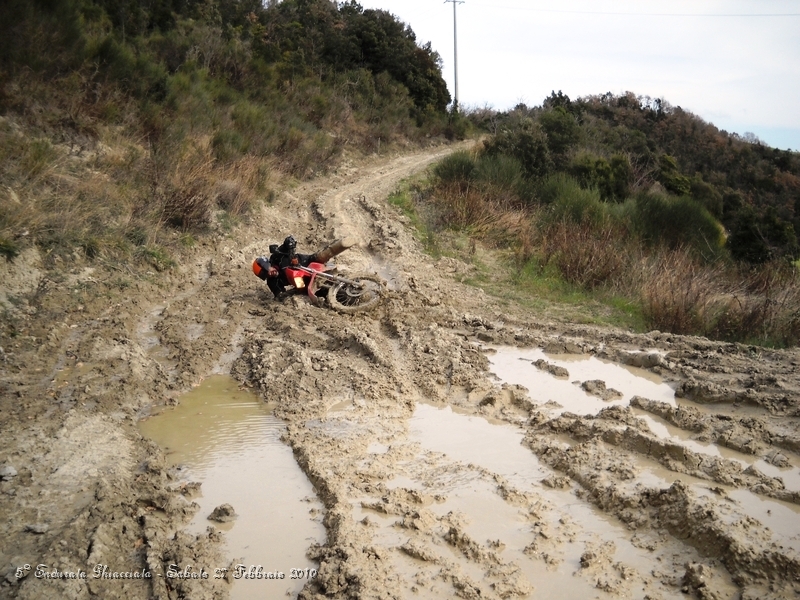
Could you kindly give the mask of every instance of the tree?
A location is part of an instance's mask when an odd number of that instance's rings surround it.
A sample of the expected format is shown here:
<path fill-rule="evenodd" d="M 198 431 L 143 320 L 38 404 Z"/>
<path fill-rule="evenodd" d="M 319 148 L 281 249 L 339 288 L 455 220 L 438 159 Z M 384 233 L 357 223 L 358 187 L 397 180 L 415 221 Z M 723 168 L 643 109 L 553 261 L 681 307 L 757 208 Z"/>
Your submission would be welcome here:
<path fill-rule="evenodd" d="M 486 143 L 485 150 L 489 156 L 504 155 L 517 159 L 522 165 L 527 176 L 534 179 L 539 179 L 544 177 L 553 170 L 553 162 L 548 148 L 547 139 L 539 124 L 528 118 L 524 118 L 513 126 L 502 129 L 493 139 Z"/>
<path fill-rule="evenodd" d="M 568 151 L 580 141 L 580 128 L 574 116 L 568 112 L 563 106 L 557 106 L 553 109 L 545 111 L 539 117 L 539 122 L 547 137 L 547 145 L 557 165 L 564 167 Z"/>

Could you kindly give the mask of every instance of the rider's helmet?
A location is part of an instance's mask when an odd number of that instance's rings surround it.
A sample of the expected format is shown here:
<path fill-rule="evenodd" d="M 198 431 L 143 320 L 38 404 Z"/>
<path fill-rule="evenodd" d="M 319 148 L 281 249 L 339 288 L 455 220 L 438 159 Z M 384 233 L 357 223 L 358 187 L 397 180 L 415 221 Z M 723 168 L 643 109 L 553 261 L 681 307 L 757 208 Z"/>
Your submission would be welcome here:
<path fill-rule="evenodd" d="M 295 255 L 296 244 L 297 244 L 295 239 L 292 235 L 288 235 L 283 242 L 278 250 L 284 254 L 291 255 Z"/>

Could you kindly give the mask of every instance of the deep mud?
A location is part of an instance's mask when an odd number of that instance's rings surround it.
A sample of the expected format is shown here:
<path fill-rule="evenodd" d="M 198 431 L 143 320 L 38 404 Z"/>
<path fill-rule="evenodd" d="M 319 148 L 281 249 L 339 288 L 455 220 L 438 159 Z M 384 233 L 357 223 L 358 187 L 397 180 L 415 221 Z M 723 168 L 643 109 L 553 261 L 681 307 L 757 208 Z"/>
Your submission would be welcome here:
<path fill-rule="evenodd" d="M 800 354 L 653 332 L 642 336 L 614 329 L 558 323 L 497 302 L 479 290 L 453 281 L 472 267 L 451 258 L 434 259 L 424 254 L 405 221 L 384 199 L 398 183 L 451 149 L 435 150 L 344 166 L 330 177 L 287 190 L 250 225 L 232 236 L 220 235 L 198 248 L 194 259 L 169 275 L 142 277 L 92 264 L 56 274 L 42 267 L 40 255 L 26 255 L 25 274 L 3 270 L 8 320 L 0 354 L 0 515 L 0 597 L 19 598 L 224 598 L 242 587 L 230 568 L 244 557 L 227 554 L 225 538 L 248 528 L 239 522 L 198 524 L 197 482 L 138 430 L 139 420 L 179 402 L 181 395 L 212 374 L 229 373 L 259 396 L 283 423 L 281 436 L 322 506 L 308 518 L 324 524 L 325 537 L 307 547 L 304 566 L 319 571 L 299 592 L 300 598 L 673 598 L 789 598 L 800 592 Z M 388 281 L 389 296 L 379 309 L 367 315 L 344 315 L 311 306 L 301 297 L 275 303 L 249 269 L 252 259 L 291 232 L 305 249 L 315 249 L 336 238 L 354 235 L 361 243 L 336 259 L 344 271 L 377 272 Z M 202 500 L 244 511 L 247 501 L 234 487 Z M 301 588 L 284 581 L 263 580 L 263 598 L 280 598 Z M 165 577 L 171 565 L 210 572 L 208 579 Z M 48 574 L 87 572 L 86 580 L 36 577 L 40 563 Z M 131 575 L 125 579 L 93 578 L 96 565 Z M 280 549 L 282 528 L 259 533 Z"/>

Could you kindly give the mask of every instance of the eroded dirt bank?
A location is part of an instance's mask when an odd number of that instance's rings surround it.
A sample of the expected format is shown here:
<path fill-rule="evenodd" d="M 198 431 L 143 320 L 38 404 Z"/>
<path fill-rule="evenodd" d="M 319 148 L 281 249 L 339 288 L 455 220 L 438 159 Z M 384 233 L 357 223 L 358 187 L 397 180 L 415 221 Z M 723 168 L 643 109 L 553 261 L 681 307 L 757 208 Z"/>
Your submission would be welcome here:
<path fill-rule="evenodd" d="M 497 304 L 480 290 L 455 283 L 452 275 L 471 269 L 457 260 L 429 258 L 385 198 L 398 182 L 452 149 L 439 149 L 344 167 L 331 177 L 286 191 L 236 238 L 220 237 L 197 250 L 196 259 L 167 277 L 136 279 L 116 271 L 81 269 L 55 277 L 40 272 L 30 301 L 15 304 L 15 336 L 3 339 L 0 457 L 0 595 L 21 598 L 222 598 L 231 592 L 230 578 L 191 580 L 160 577 L 170 564 L 227 566 L 234 557 L 222 556 L 216 530 L 197 537 L 179 531 L 195 511 L 179 473 L 167 467 L 162 450 L 142 438 L 135 425 L 154 405 L 169 404 L 211 372 L 229 372 L 259 392 L 287 425 L 285 439 L 323 504 L 327 542 L 308 549 L 320 572 L 301 592 L 303 598 L 430 598 L 617 597 L 786 598 L 800 592 L 800 489 L 794 485 L 800 461 L 800 354 L 663 334 L 635 335 L 615 330 L 556 323 Z M 252 258 L 291 232 L 304 248 L 317 248 L 338 237 L 356 236 L 362 244 L 338 257 L 343 271 L 377 271 L 390 282 L 387 302 L 373 314 L 345 316 L 311 306 L 300 297 L 276 304 L 250 270 Z M 577 381 L 587 398 L 603 398 L 603 411 L 569 412 L 544 387 L 505 385 L 490 375 L 494 351 L 544 348 L 545 359 L 518 361 L 520 369 L 571 382 L 577 372 L 557 357 L 593 357 L 641 368 L 676 388 L 677 402 L 613 392 L 611 382 Z M 14 576 L 25 564 L 66 572 L 90 571 L 86 581 Z M 114 571 L 151 573 L 151 579 L 92 579 L 96 564 Z M 284 587 L 273 587 L 264 597 L 283 597 Z"/>

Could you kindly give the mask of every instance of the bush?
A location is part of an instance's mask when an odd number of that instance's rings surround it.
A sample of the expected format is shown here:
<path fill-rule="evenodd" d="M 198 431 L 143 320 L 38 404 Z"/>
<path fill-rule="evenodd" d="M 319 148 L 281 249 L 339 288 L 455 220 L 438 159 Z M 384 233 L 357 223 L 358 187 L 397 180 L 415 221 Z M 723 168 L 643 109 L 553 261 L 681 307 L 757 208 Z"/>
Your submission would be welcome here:
<path fill-rule="evenodd" d="M 558 106 L 541 114 L 538 120 L 547 138 L 547 145 L 552 156 L 561 164 L 565 161 L 565 157 L 570 148 L 579 142 L 581 135 L 581 130 L 574 116 L 568 112 L 563 106 Z"/>
<path fill-rule="evenodd" d="M 747 274 L 725 271 L 721 265 L 705 266 L 698 263 L 689 252 L 679 250 L 660 253 L 648 268 L 642 288 L 643 312 L 649 327 L 673 333 L 703 335 L 716 339 L 782 346 L 797 345 L 800 340 L 800 275 L 797 270 L 781 262 L 770 263 Z"/>
<path fill-rule="evenodd" d="M 244 138 L 238 131 L 227 129 L 223 129 L 215 133 L 211 143 L 216 159 L 222 162 L 227 162 L 240 156 L 247 151 L 247 144 Z"/>
<path fill-rule="evenodd" d="M 518 190 L 524 179 L 524 169 L 521 163 L 516 159 L 512 157 L 504 155 L 491 156 L 486 154 L 481 154 L 475 163 L 474 176 L 476 180 L 498 188 L 502 190 Z"/>
<path fill-rule="evenodd" d="M 622 232 L 614 228 L 609 224 L 598 228 L 565 220 L 554 224 L 546 232 L 542 246 L 545 264 L 553 260 L 562 276 L 568 282 L 589 290 L 604 285 L 614 284 L 625 271 L 629 254 L 625 249 Z"/>
<path fill-rule="evenodd" d="M 780 257 L 795 259 L 800 255 L 800 248 L 793 225 L 778 216 L 774 208 L 770 207 L 760 215 L 750 206 L 746 206 L 739 211 L 735 220 L 730 225 L 730 235 L 727 241 L 727 246 L 735 259 L 753 264 L 765 263 Z"/>
<path fill-rule="evenodd" d="M 553 223 L 563 221 L 567 221 L 581 225 L 598 226 L 605 222 L 608 217 L 607 209 L 600 199 L 599 193 L 593 189 L 583 189 L 575 179 L 563 174 L 556 174 L 545 180 L 540 189 L 540 196 L 542 201 L 550 205 L 549 222 Z"/>
<path fill-rule="evenodd" d="M 683 247 L 688 247 L 708 261 L 721 256 L 724 240 L 723 229 L 708 211 L 689 197 L 673 197 L 656 193 L 642 193 L 637 196 L 631 216 L 633 220 L 633 226 L 645 241 L 654 245 L 662 244 L 673 250 Z"/>
<path fill-rule="evenodd" d="M 11 240 L 1 237 L 0 238 L 0 256 L 4 256 L 6 260 L 12 260 L 19 255 L 20 251 L 19 247 L 16 243 Z"/>
<path fill-rule="evenodd" d="M 736 277 L 733 284 L 727 293 L 728 301 L 727 309 L 718 318 L 708 334 L 716 338 L 782 346 L 796 346 L 800 341 L 800 274 L 797 269 L 783 261 L 774 261 L 763 265 L 742 277 Z"/>
<path fill-rule="evenodd" d="M 658 181 L 663 185 L 666 190 L 677 195 L 688 195 L 691 191 L 691 182 L 689 178 L 680 173 L 676 159 L 669 155 L 664 154 L 660 156 L 658 161 L 659 165 L 657 176 Z"/>
<path fill-rule="evenodd" d="M 703 267 L 686 251 L 676 250 L 658 254 L 649 266 L 642 292 L 643 312 L 649 328 L 680 334 L 702 334 L 708 331 L 710 322 L 714 321 L 719 308 L 714 306 L 714 300 L 720 298 L 721 290 L 719 284 L 722 271 L 718 268 Z"/>
<path fill-rule="evenodd" d="M 614 155 L 610 162 L 603 158 L 589 153 L 584 153 L 577 156 L 569 167 L 569 171 L 578 181 L 583 188 L 595 188 L 599 191 L 601 199 L 605 201 L 623 201 L 629 193 L 632 174 L 632 169 L 628 159 L 622 155 Z"/>
<path fill-rule="evenodd" d="M 461 185 L 470 182 L 476 167 L 475 159 L 466 151 L 458 151 L 448 156 L 438 163 L 434 168 L 434 174 L 444 184 L 457 184 Z"/>
<path fill-rule="evenodd" d="M 545 177 L 552 171 L 554 166 L 547 143 L 547 137 L 540 126 L 529 118 L 525 118 L 511 128 L 505 128 L 485 144 L 485 151 L 489 156 L 504 155 L 512 157 L 519 161 L 525 170 L 527 178 L 540 179 Z"/>

